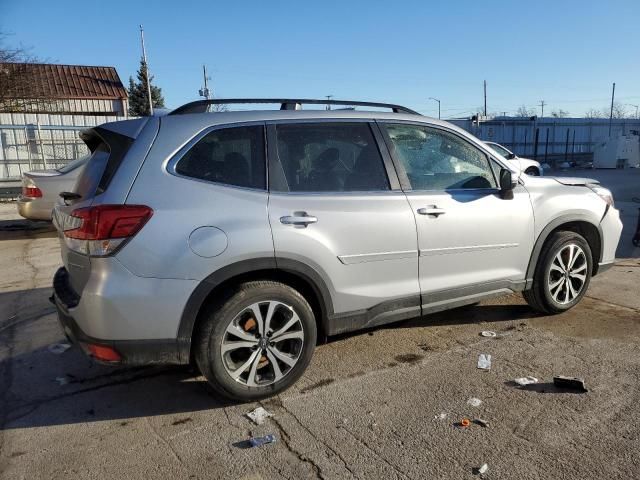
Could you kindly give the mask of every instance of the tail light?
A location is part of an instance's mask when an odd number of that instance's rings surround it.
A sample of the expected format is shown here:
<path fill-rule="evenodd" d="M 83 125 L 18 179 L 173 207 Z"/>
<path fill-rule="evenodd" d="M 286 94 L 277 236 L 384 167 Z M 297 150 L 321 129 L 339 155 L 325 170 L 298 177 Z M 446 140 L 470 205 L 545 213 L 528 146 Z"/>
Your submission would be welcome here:
<path fill-rule="evenodd" d="M 153 211 L 150 207 L 139 205 L 101 205 L 93 207 L 87 207 L 74 210 L 66 220 L 63 230 L 66 244 L 72 250 L 91 256 L 107 256 L 112 254 L 129 239 L 139 232 L 152 215 Z"/>
<path fill-rule="evenodd" d="M 33 186 L 23 186 L 22 189 L 22 196 L 28 198 L 41 198 L 43 195 L 41 190 L 37 187 L 32 185 Z"/>

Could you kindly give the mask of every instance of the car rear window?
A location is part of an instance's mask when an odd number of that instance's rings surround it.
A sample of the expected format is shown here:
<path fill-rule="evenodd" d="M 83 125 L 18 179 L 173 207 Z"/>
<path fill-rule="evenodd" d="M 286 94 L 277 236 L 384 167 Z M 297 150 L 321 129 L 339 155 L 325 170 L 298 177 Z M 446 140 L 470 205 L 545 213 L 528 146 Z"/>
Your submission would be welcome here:
<path fill-rule="evenodd" d="M 92 197 L 95 193 L 108 161 L 110 156 L 110 151 L 108 146 L 103 141 L 94 150 L 82 173 L 77 180 L 73 191 L 81 195 L 81 199 L 86 199 Z"/>
<path fill-rule="evenodd" d="M 266 167 L 264 133 L 264 126 L 245 126 L 220 129 L 209 132 L 190 148 L 177 163 L 175 170 L 177 174 L 202 180 L 234 186 L 258 189 L 266 189 Z"/>

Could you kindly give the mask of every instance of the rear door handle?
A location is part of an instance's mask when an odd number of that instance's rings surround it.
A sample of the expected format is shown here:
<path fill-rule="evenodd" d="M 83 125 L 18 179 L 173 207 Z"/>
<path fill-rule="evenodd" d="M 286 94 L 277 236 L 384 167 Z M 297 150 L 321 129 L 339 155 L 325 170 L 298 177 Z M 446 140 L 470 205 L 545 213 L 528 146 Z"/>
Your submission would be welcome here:
<path fill-rule="evenodd" d="M 280 222 L 285 225 L 303 226 L 305 227 L 310 224 L 317 223 L 318 221 L 317 217 L 308 215 L 306 212 L 294 212 L 293 216 L 284 216 L 280 218 Z"/>
<path fill-rule="evenodd" d="M 437 217 L 441 215 L 446 213 L 445 209 L 437 208 L 437 206 L 431 206 L 429 207 L 424 208 L 420 208 L 416 211 L 421 215 L 431 215 Z"/>

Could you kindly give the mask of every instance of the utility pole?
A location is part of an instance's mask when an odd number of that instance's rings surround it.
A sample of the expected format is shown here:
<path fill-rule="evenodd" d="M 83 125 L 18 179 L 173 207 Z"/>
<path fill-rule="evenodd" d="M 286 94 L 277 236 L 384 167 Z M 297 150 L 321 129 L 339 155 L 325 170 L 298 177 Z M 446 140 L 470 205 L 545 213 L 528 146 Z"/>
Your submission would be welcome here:
<path fill-rule="evenodd" d="M 143 26 L 139 24 L 140 30 L 142 49 L 143 59 L 146 69 L 146 78 L 149 107 L 150 116 L 153 116 L 152 93 L 151 95 L 150 77 L 149 68 L 147 60 L 145 47 Z"/>
<path fill-rule="evenodd" d="M 330 102 L 333 97 L 333 95 L 327 95 L 325 96 L 329 102 Z M 326 110 L 331 110 L 331 104 L 328 103 L 326 106 Z"/>
<path fill-rule="evenodd" d="M 440 109 L 441 104 L 440 100 L 432 97 L 429 97 L 430 100 L 433 100 L 437 102 L 438 104 L 438 119 L 441 119 L 441 107 Z"/>
<path fill-rule="evenodd" d="M 635 107 L 635 116 L 634 118 L 638 119 L 639 117 L 638 118 L 638 113 L 639 105 L 630 104 L 626 104 L 633 107 Z"/>
<path fill-rule="evenodd" d="M 544 118 L 544 111 L 545 101 L 543 100 L 542 99 L 540 103 L 541 109 L 541 118 Z"/>
<path fill-rule="evenodd" d="M 486 91 L 487 85 L 486 80 L 484 80 L 484 115 L 486 118 L 487 114 L 487 89 Z"/>
<path fill-rule="evenodd" d="M 609 138 L 611 135 L 612 124 L 613 110 L 615 93 L 615 81 L 613 84 L 612 93 L 611 108 L 610 112 L 609 131 Z"/>
<path fill-rule="evenodd" d="M 210 97 L 210 92 L 208 86 L 208 80 L 211 78 L 207 76 L 206 67 L 203 63 L 203 72 L 204 86 L 203 88 L 199 90 L 199 95 L 203 97 L 208 100 Z"/>

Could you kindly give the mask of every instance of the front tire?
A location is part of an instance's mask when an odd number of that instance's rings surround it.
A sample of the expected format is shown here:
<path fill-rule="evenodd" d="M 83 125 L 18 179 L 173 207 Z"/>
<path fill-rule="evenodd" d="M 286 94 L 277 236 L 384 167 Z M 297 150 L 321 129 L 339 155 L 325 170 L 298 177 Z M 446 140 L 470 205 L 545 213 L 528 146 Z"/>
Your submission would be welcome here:
<path fill-rule="evenodd" d="M 317 332 L 313 311 L 302 295 L 289 286 L 274 281 L 255 281 L 242 284 L 235 290 L 228 292 L 216 303 L 212 304 L 205 314 L 196 338 L 195 359 L 200 370 L 214 390 L 232 400 L 251 401 L 262 399 L 279 393 L 291 386 L 304 372 L 310 362 L 315 348 Z"/>
<path fill-rule="evenodd" d="M 546 314 L 555 314 L 564 312 L 578 304 L 588 289 L 593 269 L 592 253 L 588 243 L 581 235 L 570 231 L 561 231 L 553 234 L 546 242 L 539 257 L 534 276 L 532 288 L 523 292 L 524 298 L 533 309 Z"/>
<path fill-rule="evenodd" d="M 530 167 L 526 169 L 524 173 L 530 176 L 540 176 L 540 170 L 535 167 Z"/>

